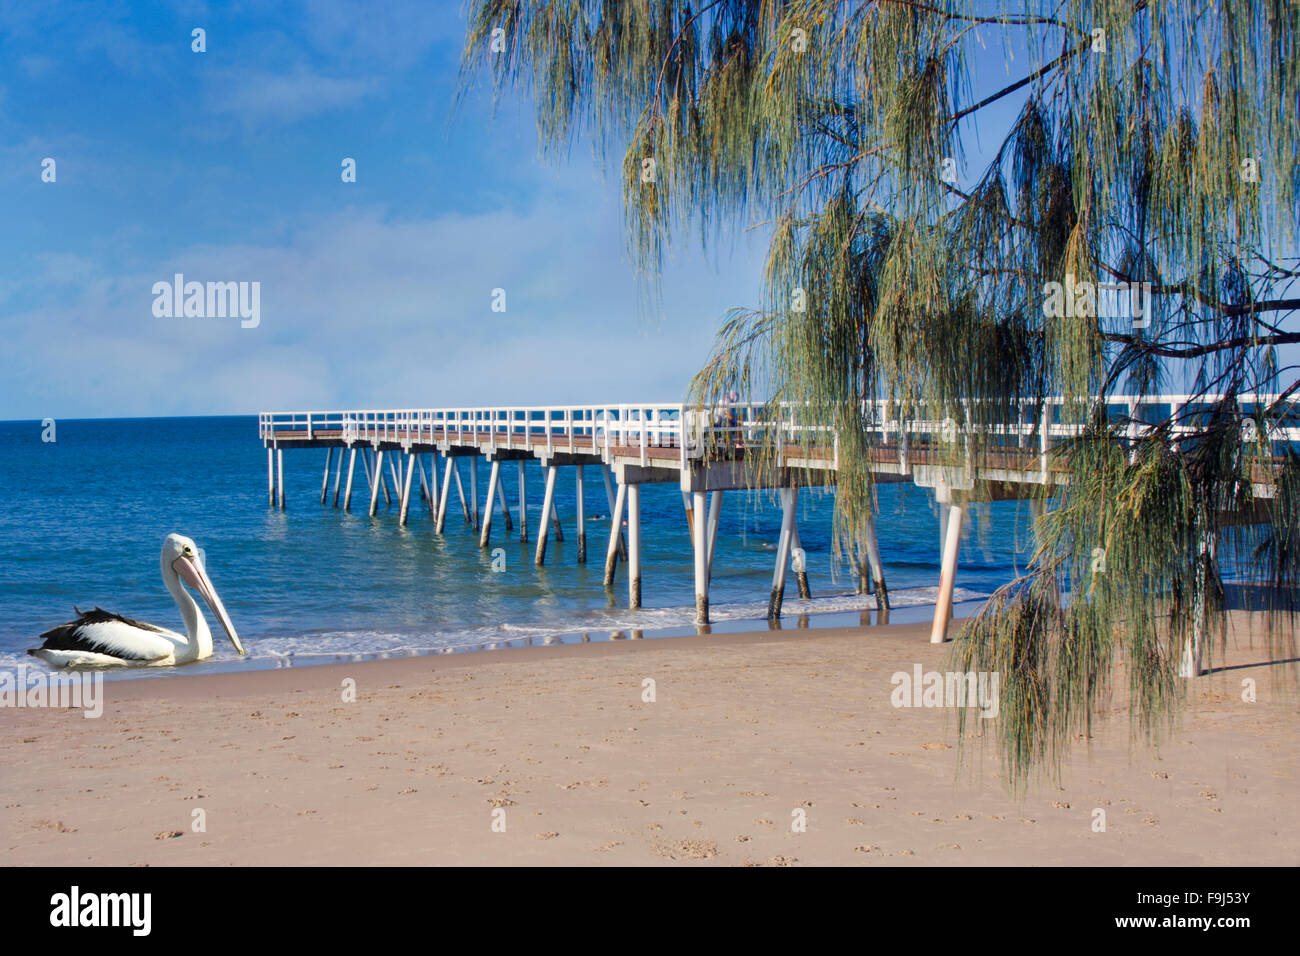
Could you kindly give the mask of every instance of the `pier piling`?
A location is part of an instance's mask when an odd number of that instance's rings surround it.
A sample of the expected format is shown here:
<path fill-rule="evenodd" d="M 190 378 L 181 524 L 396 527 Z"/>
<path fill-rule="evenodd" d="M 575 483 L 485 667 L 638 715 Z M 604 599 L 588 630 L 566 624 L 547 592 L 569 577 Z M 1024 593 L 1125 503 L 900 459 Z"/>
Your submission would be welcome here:
<path fill-rule="evenodd" d="M 497 496 L 503 520 L 503 530 L 508 534 L 512 532 L 513 528 L 513 521 L 510 509 L 508 505 L 505 489 L 505 483 L 504 478 L 499 477 L 497 485 Z"/>
<path fill-rule="evenodd" d="M 320 499 L 320 503 L 324 505 L 328 496 L 329 474 L 333 458 L 333 453 L 334 449 L 331 447 L 327 449 L 327 456 L 324 469 Z"/>
<path fill-rule="evenodd" d="M 480 514 L 477 494 L 478 480 L 477 456 L 470 456 L 470 486 L 471 524 L 472 530 L 478 530 L 480 526 Z M 488 507 L 491 508 L 491 501 L 489 497 Z"/>
<path fill-rule="evenodd" d="M 627 484 L 620 484 L 611 506 L 610 518 L 611 526 L 605 565 L 604 582 L 605 588 L 612 588 L 614 581 L 622 535 L 621 526 L 626 500 Z M 608 472 L 605 477 L 608 483 Z"/>
<path fill-rule="evenodd" d="M 449 462 L 456 462 L 455 466 L 451 469 L 451 473 L 454 477 L 459 498 L 466 523 L 471 523 L 469 505 L 466 498 L 463 481 L 461 475 L 461 470 L 458 463 L 458 458 L 454 457 L 449 457 Z"/>
<path fill-rule="evenodd" d="M 547 465 L 546 470 L 546 475 L 543 507 L 540 515 L 538 537 L 535 554 L 535 565 L 544 565 L 548 540 L 548 531 L 554 511 L 554 492 L 557 473 L 557 468 L 553 465 Z"/>
<path fill-rule="evenodd" d="M 421 500 L 425 503 L 429 510 L 431 517 L 436 516 L 436 511 L 435 496 L 431 493 L 426 476 L 425 469 L 421 456 L 417 456 L 417 461 L 416 465 L 419 476 Z M 436 475 L 436 461 L 434 467 Z"/>
<path fill-rule="evenodd" d="M 371 494 L 368 513 L 371 518 L 377 514 L 377 505 L 379 492 L 382 487 L 387 496 L 387 489 L 384 481 L 383 468 L 383 450 L 376 450 L 372 468 L 372 479 Z"/>
<path fill-rule="evenodd" d="M 792 555 L 795 549 L 802 552 L 802 560 L 793 568 L 800 598 L 806 600 L 811 599 L 811 593 L 808 578 L 806 560 L 806 552 L 803 552 L 798 526 L 797 504 L 798 500 L 798 489 L 796 488 L 790 491 L 795 497 L 795 511 L 791 531 L 791 545 Z"/>
<path fill-rule="evenodd" d="M 629 585 L 629 609 L 639 609 L 641 605 L 641 580 L 640 487 L 639 483 L 629 483 L 627 487 L 628 535 L 627 541 Z"/>
<path fill-rule="evenodd" d="M 491 464 L 485 508 L 481 525 L 481 532 L 479 542 L 480 548 L 488 548 L 490 541 L 490 535 L 495 503 L 494 499 L 498 496 L 500 461 L 494 459 Z"/>
<path fill-rule="evenodd" d="M 952 615 L 952 597 L 954 588 L 964 507 L 963 503 L 954 501 L 945 506 L 947 514 L 946 526 L 944 530 L 940 586 L 932 626 L 931 643 L 943 643 L 946 639 L 947 628 Z"/>
<path fill-rule="evenodd" d="M 575 489 L 576 503 L 577 545 L 577 563 L 586 564 L 587 541 L 586 537 L 584 503 L 584 467 L 581 463 L 576 468 L 576 485 Z"/>
<path fill-rule="evenodd" d="M 708 542 L 709 522 L 706 517 L 706 492 L 696 491 L 693 495 L 692 511 L 696 516 L 692 524 L 692 530 L 694 561 L 694 575 L 696 606 L 696 624 L 709 624 L 709 600 L 708 593 L 709 581 Z"/>
<path fill-rule="evenodd" d="M 888 594 L 879 549 L 875 517 L 870 514 L 864 523 L 860 545 L 859 563 L 860 579 L 869 574 L 873 592 L 876 599 L 877 610 L 887 614 L 890 608 Z"/>
<path fill-rule="evenodd" d="M 438 454 L 436 450 L 429 454 L 429 518 L 437 522 L 438 516 Z"/>
<path fill-rule="evenodd" d="M 444 469 L 443 482 L 437 510 L 435 525 L 435 532 L 440 535 L 444 533 L 449 492 L 451 487 L 455 458 L 446 455 Z"/>
<path fill-rule="evenodd" d="M 529 539 L 527 516 L 527 493 L 525 460 L 521 459 L 518 462 L 518 515 L 519 539 L 521 543 L 527 543 Z"/>
<path fill-rule="evenodd" d="M 343 507 L 345 511 L 350 511 L 352 496 L 353 479 L 357 452 L 355 447 L 349 447 L 349 460 L 344 498 Z"/>
<path fill-rule="evenodd" d="M 388 485 L 387 477 L 382 466 L 383 458 L 383 454 L 377 447 L 374 451 L 375 456 L 372 462 L 376 475 L 379 477 L 379 483 L 385 499 L 386 506 L 391 506 L 392 498 Z"/>
<path fill-rule="evenodd" d="M 768 620 L 780 620 L 783 601 L 787 567 L 789 563 L 794 523 L 794 489 L 781 488 L 779 494 L 783 509 L 782 523 L 779 538 L 775 563 L 773 583 L 769 603 Z"/>
<path fill-rule="evenodd" d="M 335 472 L 333 499 L 333 507 L 337 508 L 339 504 L 340 484 L 344 454 L 344 448 L 340 446 Z"/>
<path fill-rule="evenodd" d="M 722 490 L 715 490 L 711 492 L 708 512 L 706 580 L 710 582 L 716 544 L 722 497 Z"/>
<path fill-rule="evenodd" d="M 405 476 L 400 500 L 399 521 L 399 526 L 405 526 L 407 522 L 410 500 L 413 472 L 415 465 L 415 456 L 408 451 Z"/>
<path fill-rule="evenodd" d="M 565 539 L 558 514 L 558 509 L 553 499 L 552 501 L 551 516 L 553 530 L 556 542 L 564 542 Z"/>
<path fill-rule="evenodd" d="M 618 555 L 626 559 L 627 551 L 621 528 L 621 517 L 623 506 L 619 506 L 619 521 L 614 521 L 615 500 L 616 496 L 613 487 L 610 468 L 606 465 L 602 465 L 602 475 L 611 521 L 616 525 L 616 534 L 615 543 Z"/>
<path fill-rule="evenodd" d="M 389 456 L 389 474 L 392 478 L 393 490 L 393 496 L 398 499 L 400 511 L 400 490 L 402 486 L 401 481 L 401 466 L 400 451 Z M 391 505 L 392 499 L 387 502 Z"/>

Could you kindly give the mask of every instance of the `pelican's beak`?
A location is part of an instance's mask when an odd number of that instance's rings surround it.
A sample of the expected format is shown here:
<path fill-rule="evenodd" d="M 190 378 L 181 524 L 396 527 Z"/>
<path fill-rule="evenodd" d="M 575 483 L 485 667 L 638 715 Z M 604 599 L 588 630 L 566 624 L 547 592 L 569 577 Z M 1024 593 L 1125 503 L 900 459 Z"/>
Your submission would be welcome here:
<path fill-rule="evenodd" d="M 243 656 L 245 652 L 236 631 L 222 602 L 201 563 L 195 558 L 183 555 L 173 561 L 173 567 L 184 581 L 196 589 L 202 596 L 228 635 L 238 653 Z"/>

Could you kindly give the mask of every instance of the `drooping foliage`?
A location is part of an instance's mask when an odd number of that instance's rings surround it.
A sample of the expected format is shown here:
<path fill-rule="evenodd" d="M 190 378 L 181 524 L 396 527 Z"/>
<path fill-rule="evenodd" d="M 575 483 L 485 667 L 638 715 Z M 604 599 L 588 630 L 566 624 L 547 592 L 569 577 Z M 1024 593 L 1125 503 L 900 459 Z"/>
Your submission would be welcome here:
<path fill-rule="evenodd" d="M 1118 666 L 1125 667 L 1136 735 L 1152 741 L 1174 716 L 1184 685 L 1175 677 L 1189 642 L 1224 630 L 1221 553 L 1247 557 L 1240 574 L 1266 585 L 1270 609 L 1289 615 L 1300 572 L 1300 467 L 1284 437 L 1300 372 L 1283 358 L 1295 342 L 1300 124 L 1300 5 L 1282 0 L 1085 0 L 961 3 L 950 0 L 696 0 L 470 0 L 463 72 L 533 96 L 543 144 L 566 149 L 582 131 L 603 150 L 619 150 L 631 250 L 652 275 L 672 240 L 760 222 L 770 235 L 761 301 L 728 314 L 691 393 L 706 406 L 735 389 L 746 399 L 793 403 L 812 441 L 832 430 L 838 437 L 837 546 L 852 554 L 874 501 L 873 466 L 897 452 L 880 423 L 952 422 L 927 439 L 933 458 L 960 467 L 1028 459 L 1045 421 L 1072 432 L 1051 451 L 1048 516 L 1036 523 L 1037 553 L 1028 575 L 999 592 L 953 645 L 957 664 L 1004 674 L 999 736 L 1012 781 L 1023 782 L 1034 767 L 1055 766 L 1107 697 Z M 1134 400 L 1170 390 L 1188 397 L 1169 407 Z M 1275 617 L 1271 635 L 1291 634 Z"/>

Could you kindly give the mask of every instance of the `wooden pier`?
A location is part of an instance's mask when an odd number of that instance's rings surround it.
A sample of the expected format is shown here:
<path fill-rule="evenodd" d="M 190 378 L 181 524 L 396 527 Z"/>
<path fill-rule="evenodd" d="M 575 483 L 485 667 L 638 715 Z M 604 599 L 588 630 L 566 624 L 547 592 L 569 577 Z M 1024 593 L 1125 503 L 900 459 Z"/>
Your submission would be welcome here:
<path fill-rule="evenodd" d="M 834 487 L 839 459 L 837 438 L 824 428 L 798 425 L 793 411 L 774 417 L 771 405 L 732 402 L 707 409 L 679 404 L 498 407 L 260 413 L 258 434 L 267 451 L 270 507 L 285 508 L 284 450 L 326 449 L 320 501 L 351 511 L 356 478 L 362 477 L 369 514 L 376 514 L 380 497 L 398 506 L 398 523 L 407 524 L 413 493 L 427 504 L 434 533 L 444 533 L 453 485 L 465 521 L 479 532 L 479 546 L 489 548 L 497 502 L 508 535 L 513 529 L 505 480 L 514 461 L 519 541 L 530 542 L 525 468 L 534 461 L 543 469 L 545 491 L 535 534 L 534 563 L 544 564 L 551 535 L 564 539 L 554 497 L 561 469 L 573 469 L 578 562 L 587 562 L 586 480 L 594 470 L 612 521 L 605 548 L 604 585 L 612 588 L 620 559 L 626 560 L 629 607 L 639 608 L 642 590 L 640 488 L 646 483 L 676 483 L 680 488 L 693 545 L 697 624 L 709 623 L 709 589 L 723 492 L 761 487 L 776 490 L 782 504 L 782 520 L 769 603 L 769 618 L 780 617 L 788 569 L 793 570 L 802 596 L 809 596 L 795 509 L 799 487 Z M 885 402 L 864 406 L 864 419 L 874 423 L 873 470 L 877 482 L 909 482 L 933 490 L 940 507 L 941 574 L 931 640 L 944 641 L 949 625 L 962 525 L 970 501 L 1024 497 L 1040 510 L 1067 474 L 1050 453 L 1053 444 L 1076 433 L 1079 426 L 1061 423 L 1061 399 L 1021 404 L 1016 421 L 994 428 L 994 449 L 982 455 L 978 466 L 962 458 L 963 429 L 954 422 L 904 417 Z M 873 519 L 863 531 L 862 553 L 856 556 L 861 590 L 870 585 L 882 613 L 890 606 Z M 1190 396 L 1111 397 L 1107 407 L 1130 423 L 1127 438 L 1141 435 L 1144 406 L 1161 406 L 1160 415 L 1186 409 Z M 491 464 L 485 499 L 480 500 L 477 468 L 469 468 L 468 489 L 458 461 L 482 456 Z M 1263 459 L 1255 470 L 1255 495 L 1270 497 L 1273 461 Z M 776 459 L 757 470 L 745 452 L 763 448 Z M 1288 442 L 1300 441 L 1300 428 L 1286 428 L 1275 438 Z M 1269 402 L 1270 396 L 1245 396 L 1242 401 Z M 1197 399 L 1208 407 L 1214 396 Z"/>

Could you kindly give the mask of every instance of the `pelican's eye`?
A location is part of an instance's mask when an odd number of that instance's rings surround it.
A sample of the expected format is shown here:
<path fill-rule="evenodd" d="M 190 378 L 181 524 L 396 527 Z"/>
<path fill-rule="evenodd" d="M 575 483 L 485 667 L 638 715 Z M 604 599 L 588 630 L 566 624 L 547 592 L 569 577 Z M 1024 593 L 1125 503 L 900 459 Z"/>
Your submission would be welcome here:
<path fill-rule="evenodd" d="M 187 556 L 192 556 L 194 552 L 190 546 L 185 546 L 183 549 L 183 554 Z"/>

